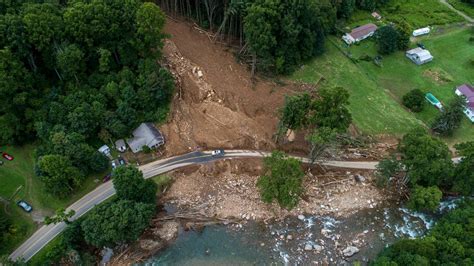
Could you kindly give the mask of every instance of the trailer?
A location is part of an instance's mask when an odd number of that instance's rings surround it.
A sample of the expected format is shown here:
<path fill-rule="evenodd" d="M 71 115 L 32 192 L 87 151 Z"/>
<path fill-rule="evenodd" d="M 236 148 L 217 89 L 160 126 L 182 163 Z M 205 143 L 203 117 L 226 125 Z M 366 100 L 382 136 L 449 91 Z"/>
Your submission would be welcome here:
<path fill-rule="evenodd" d="M 426 93 L 425 95 L 425 99 L 431 104 L 441 111 L 443 110 L 443 107 L 441 103 L 434 95 L 430 93 Z"/>
<path fill-rule="evenodd" d="M 430 28 L 428 27 L 423 28 L 417 29 L 413 31 L 413 36 L 415 37 L 428 34 L 430 33 Z"/>

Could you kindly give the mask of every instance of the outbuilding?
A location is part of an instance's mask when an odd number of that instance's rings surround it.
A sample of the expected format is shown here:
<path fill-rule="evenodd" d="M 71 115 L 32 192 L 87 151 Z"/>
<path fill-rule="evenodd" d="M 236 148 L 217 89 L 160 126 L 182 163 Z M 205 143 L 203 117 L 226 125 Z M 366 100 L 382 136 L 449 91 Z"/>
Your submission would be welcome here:
<path fill-rule="evenodd" d="M 128 149 L 127 148 L 125 141 L 122 139 L 120 139 L 115 142 L 115 147 L 118 151 L 123 153 L 124 152 Z"/>
<path fill-rule="evenodd" d="M 111 151 L 110 148 L 106 145 L 101 146 L 98 150 L 101 153 L 108 157 L 112 156 L 111 155 Z"/>
<path fill-rule="evenodd" d="M 406 52 L 406 56 L 415 63 L 415 64 L 420 65 L 430 62 L 433 60 L 433 56 L 431 54 L 428 50 L 417 47 Z"/>
<path fill-rule="evenodd" d="M 342 38 L 348 45 L 359 42 L 372 36 L 373 36 L 376 31 L 378 27 L 374 24 L 370 23 L 353 29 L 350 33 L 346 33 Z"/>

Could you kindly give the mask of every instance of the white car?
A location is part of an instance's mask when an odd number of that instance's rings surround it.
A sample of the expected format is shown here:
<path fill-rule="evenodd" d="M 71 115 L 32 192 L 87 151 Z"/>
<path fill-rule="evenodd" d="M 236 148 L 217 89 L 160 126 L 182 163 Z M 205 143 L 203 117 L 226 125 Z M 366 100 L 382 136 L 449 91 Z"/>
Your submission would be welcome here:
<path fill-rule="evenodd" d="M 211 154 L 213 157 L 222 156 L 224 155 L 224 150 L 213 150 L 211 153 Z"/>
<path fill-rule="evenodd" d="M 117 166 L 117 164 L 115 160 L 111 161 L 112 170 L 113 168 L 114 170 Z"/>

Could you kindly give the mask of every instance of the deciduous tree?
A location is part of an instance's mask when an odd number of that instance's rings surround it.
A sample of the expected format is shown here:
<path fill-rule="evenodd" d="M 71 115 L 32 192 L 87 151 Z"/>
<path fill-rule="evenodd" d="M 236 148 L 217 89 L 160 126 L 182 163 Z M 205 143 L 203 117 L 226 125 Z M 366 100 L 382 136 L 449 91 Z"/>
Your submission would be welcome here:
<path fill-rule="evenodd" d="M 302 185 L 304 174 L 299 161 L 293 158 L 288 158 L 283 152 L 275 151 L 271 156 L 264 158 L 264 173 L 258 180 L 257 185 L 260 189 L 263 202 L 272 203 L 275 199 L 281 207 L 288 209 L 292 209 L 298 204 L 300 196 L 303 190 Z"/>
<path fill-rule="evenodd" d="M 154 204 L 156 201 L 157 185 L 150 179 L 146 180 L 143 178 L 143 174 L 136 167 L 130 166 L 122 166 L 115 169 L 113 173 L 113 183 L 117 193 L 117 197 L 124 200 L 129 200 L 146 203 Z"/>

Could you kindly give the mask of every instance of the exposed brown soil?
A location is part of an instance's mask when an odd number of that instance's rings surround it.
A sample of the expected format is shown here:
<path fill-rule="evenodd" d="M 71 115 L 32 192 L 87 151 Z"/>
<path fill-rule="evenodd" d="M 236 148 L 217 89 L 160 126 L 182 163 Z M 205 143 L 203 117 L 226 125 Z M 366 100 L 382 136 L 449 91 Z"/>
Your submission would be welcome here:
<path fill-rule="evenodd" d="M 381 193 L 371 182 L 372 175 L 371 171 L 352 171 L 332 169 L 312 169 L 308 171 L 304 181 L 304 194 L 298 206 L 291 211 L 280 208 L 277 204 L 266 204 L 261 201 L 260 194 L 256 184 L 262 169 L 261 160 L 227 160 L 177 171 L 172 174 L 175 181 L 161 201 L 175 205 L 182 209 L 199 209 L 205 211 L 209 217 L 229 218 L 233 217 L 257 220 L 263 220 L 271 218 L 281 219 L 289 215 L 296 216 L 300 214 L 343 216 L 347 216 L 366 208 L 373 208 L 381 202 L 384 198 Z M 355 175 L 361 175 L 366 179 L 362 182 L 356 181 Z"/>
<path fill-rule="evenodd" d="M 177 81 L 176 93 L 168 123 L 160 127 L 167 139 L 166 150 L 167 155 L 179 154 L 200 148 L 245 148 L 271 150 L 275 147 L 273 136 L 278 122 L 277 111 L 281 106 L 284 100 L 284 96 L 299 90 L 298 86 L 292 85 L 283 86 L 267 80 L 253 80 L 245 65 L 239 64 L 233 54 L 224 46 L 211 42 L 207 34 L 198 30 L 188 23 L 168 20 L 165 30 L 172 37 L 165 42 L 164 55 L 167 64 Z"/>

